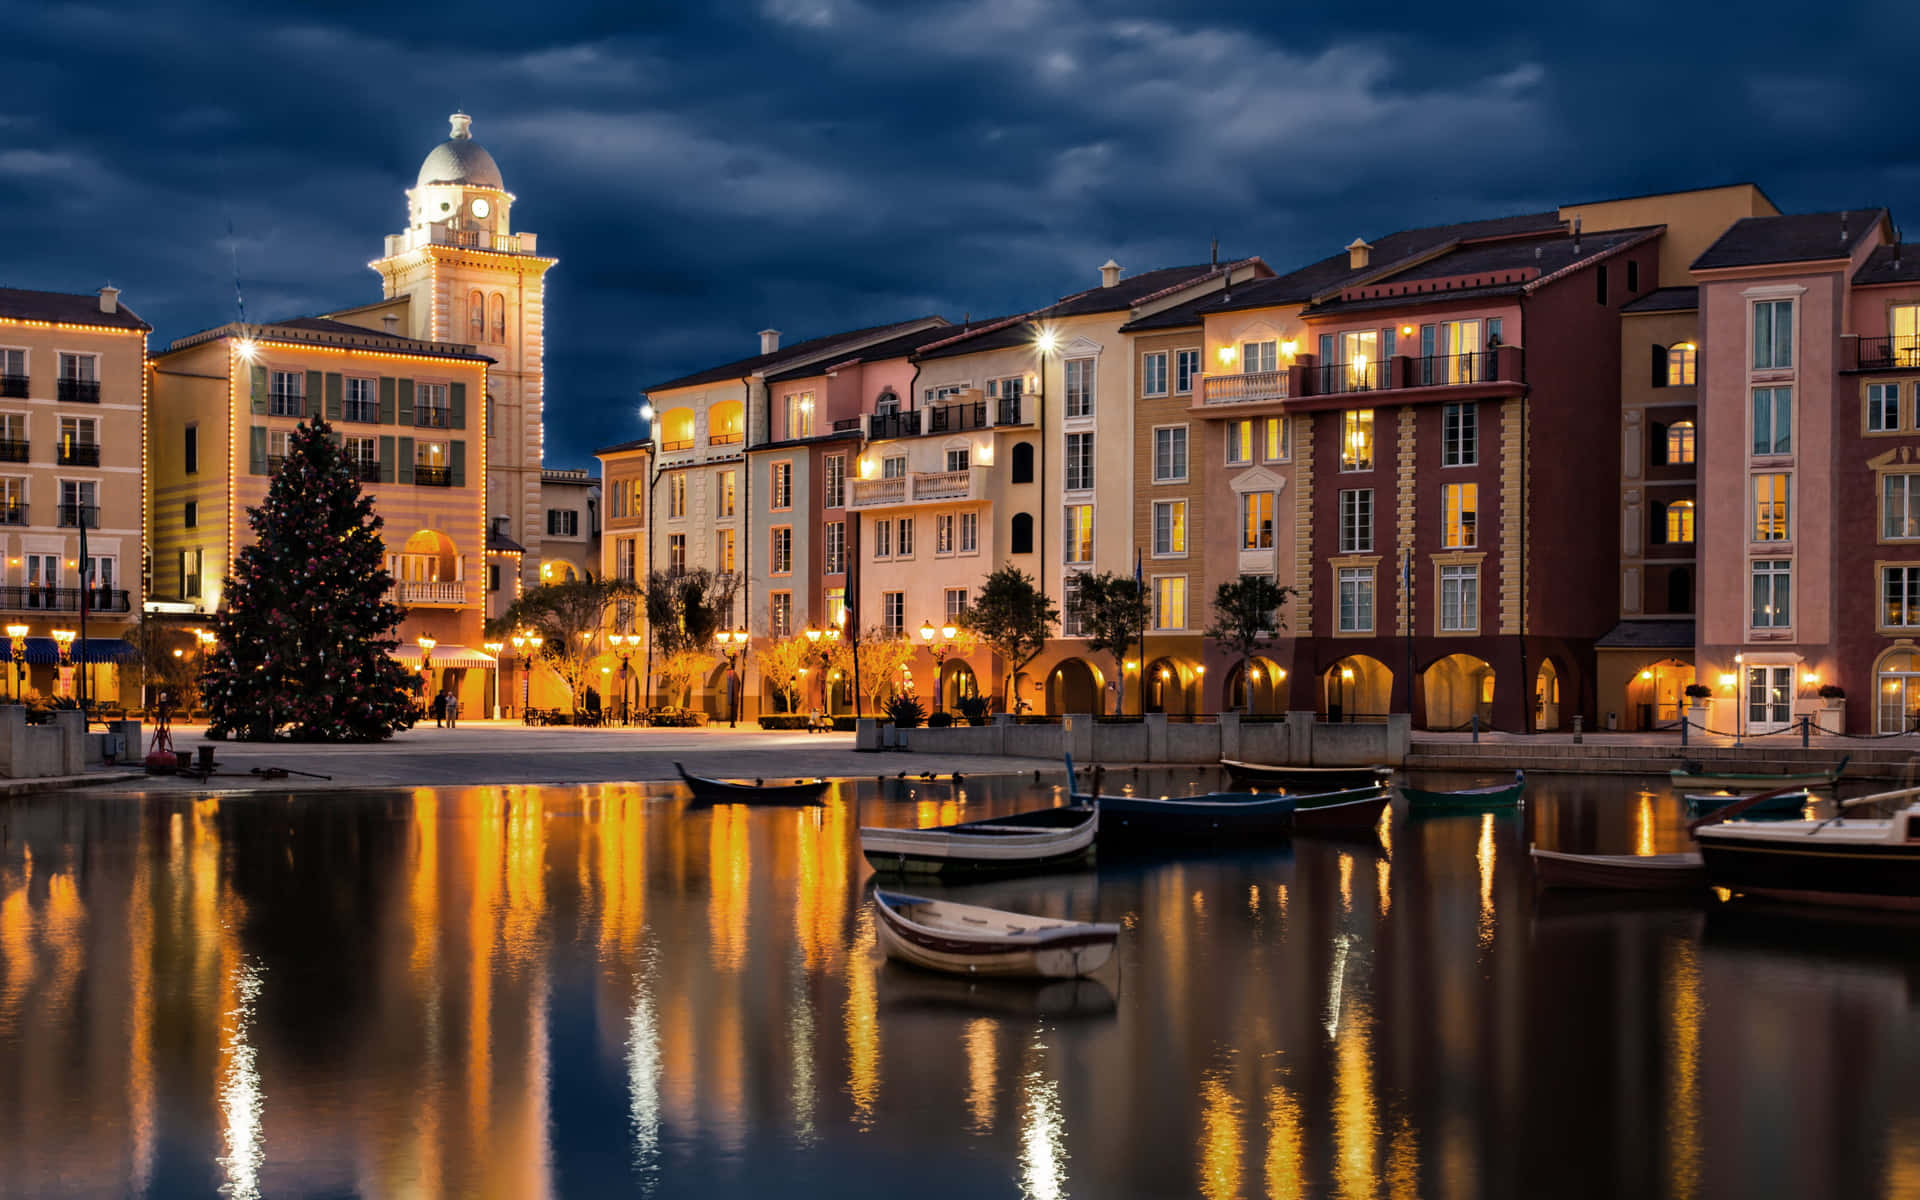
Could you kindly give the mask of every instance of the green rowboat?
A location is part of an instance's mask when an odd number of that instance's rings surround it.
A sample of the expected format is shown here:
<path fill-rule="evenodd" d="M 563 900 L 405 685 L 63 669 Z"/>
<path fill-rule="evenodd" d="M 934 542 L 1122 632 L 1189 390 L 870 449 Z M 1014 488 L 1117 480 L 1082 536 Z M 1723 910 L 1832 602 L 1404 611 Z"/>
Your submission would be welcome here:
<path fill-rule="evenodd" d="M 1525 790 L 1524 772 L 1516 770 L 1513 782 L 1451 791 L 1427 790 L 1400 784 L 1400 791 L 1408 800 L 1410 814 L 1453 812 L 1495 811 L 1514 808 L 1520 804 Z"/>

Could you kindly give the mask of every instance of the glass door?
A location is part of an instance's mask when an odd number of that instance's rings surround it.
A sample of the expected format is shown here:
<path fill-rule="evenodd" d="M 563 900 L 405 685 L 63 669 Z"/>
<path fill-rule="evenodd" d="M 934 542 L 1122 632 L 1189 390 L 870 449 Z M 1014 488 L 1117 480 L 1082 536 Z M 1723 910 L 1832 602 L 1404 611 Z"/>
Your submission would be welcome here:
<path fill-rule="evenodd" d="M 1757 734 L 1784 729 L 1792 723 L 1793 668 L 1789 666 L 1751 666 L 1747 668 L 1747 734 Z"/>

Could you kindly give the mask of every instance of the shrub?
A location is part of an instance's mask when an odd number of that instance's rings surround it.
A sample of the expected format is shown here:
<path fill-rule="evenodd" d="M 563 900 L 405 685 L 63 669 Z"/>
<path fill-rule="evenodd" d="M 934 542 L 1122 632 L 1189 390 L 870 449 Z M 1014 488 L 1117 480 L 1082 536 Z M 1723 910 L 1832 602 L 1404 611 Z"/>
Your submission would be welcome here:
<path fill-rule="evenodd" d="M 810 718 L 803 714 L 764 714 L 757 719 L 761 729 L 789 731 L 806 729 Z"/>
<path fill-rule="evenodd" d="M 1684 690 L 1686 696 L 1695 699 L 1709 699 L 1712 695 L 1712 689 L 1705 684 L 1688 684 Z"/>
<path fill-rule="evenodd" d="M 927 717 L 926 723 L 929 728 L 945 728 L 951 726 L 954 721 L 953 715 L 944 711 L 937 711 Z"/>
<path fill-rule="evenodd" d="M 833 721 L 833 727 L 836 732 L 854 732 L 856 728 L 856 719 L 851 716 L 834 716 Z"/>
<path fill-rule="evenodd" d="M 908 729 L 918 727 L 926 718 L 926 711 L 918 699 L 905 695 L 894 698 L 887 706 L 886 711 L 888 716 L 897 728 Z"/>
<path fill-rule="evenodd" d="M 1828 684 L 1819 687 L 1818 692 L 1819 697 L 1825 699 L 1844 699 L 1846 694 L 1844 688 L 1838 685 Z"/>
<path fill-rule="evenodd" d="M 683 728 L 697 727 L 703 723 L 704 714 L 689 709 L 679 708 L 659 708 L 650 713 L 649 723 L 653 726 Z"/>
<path fill-rule="evenodd" d="M 987 724 L 989 709 L 989 700 L 984 696 L 975 695 L 960 698 L 954 705 L 959 714 L 965 717 L 970 725 L 979 726 Z"/>

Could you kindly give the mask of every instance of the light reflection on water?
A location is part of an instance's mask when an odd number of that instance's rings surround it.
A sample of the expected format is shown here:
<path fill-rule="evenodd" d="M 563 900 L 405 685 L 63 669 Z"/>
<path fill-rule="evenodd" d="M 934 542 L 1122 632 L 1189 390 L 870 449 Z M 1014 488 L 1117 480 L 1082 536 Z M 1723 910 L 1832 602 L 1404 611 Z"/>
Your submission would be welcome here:
<path fill-rule="evenodd" d="M 1052 783 L 971 779 L 964 790 L 914 780 L 839 786 L 824 808 L 691 810 L 656 787 L 514 788 L 143 802 L 77 795 L 0 806 L 0 1195 L 603 1195 L 1442 1196 L 1549 1194 L 1576 1177 L 1597 1194 L 1702 1198 L 1754 1194 L 1778 1179 L 1876 1199 L 1917 1195 L 1920 1055 L 1913 928 L 1896 923 L 1855 927 L 1731 908 L 1532 893 L 1525 845 L 1650 853 L 1684 846 L 1677 798 L 1621 780 L 1539 780 L 1523 813 L 1383 821 L 1378 844 L 1312 843 L 1102 865 L 1098 871 L 952 888 L 964 901 L 1124 923 L 1117 962 L 1087 983 L 1012 989 L 880 967 L 856 827 L 976 818 L 1054 800 Z M 1192 779 L 1145 772 L 1142 793 L 1189 791 Z"/>

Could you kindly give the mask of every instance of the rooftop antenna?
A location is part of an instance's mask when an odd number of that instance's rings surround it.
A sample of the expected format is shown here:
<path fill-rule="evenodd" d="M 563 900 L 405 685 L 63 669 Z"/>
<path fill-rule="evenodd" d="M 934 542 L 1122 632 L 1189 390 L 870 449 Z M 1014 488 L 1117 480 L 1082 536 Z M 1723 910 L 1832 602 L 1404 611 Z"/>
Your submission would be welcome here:
<path fill-rule="evenodd" d="M 1211 246 L 1210 266 L 1214 269 L 1217 269 L 1219 265 L 1218 250 L 1218 239 L 1217 236 L 1212 239 Z"/>
<path fill-rule="evenodd" d="M 1840 214 L 1840 244 L 1844 247 L 1847 243 L 1848 238 L 1847 234 L 1848 212 L 1843 209 Z"/>
<path fill-rule="evenodd" d="M 243 296 L 238 265 L 237 237 L 231 216 L 227 223 L 232 261 L 234 281 L 236 310 L 238 323 L 243 326 L 246 324 Z"/>
<path fill-rule="evenodd" d="M 1581 235 L 1581 220 L 1579 216 L 1574 216 L 1572 226 L 1572 248 L 1576 259 L 1580 255 Z"/>

